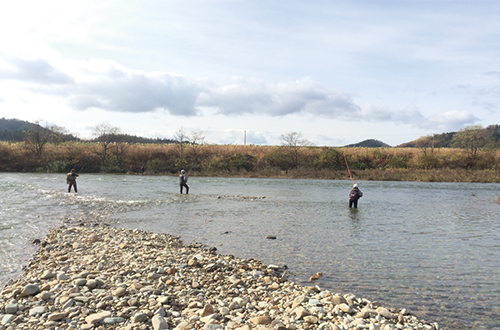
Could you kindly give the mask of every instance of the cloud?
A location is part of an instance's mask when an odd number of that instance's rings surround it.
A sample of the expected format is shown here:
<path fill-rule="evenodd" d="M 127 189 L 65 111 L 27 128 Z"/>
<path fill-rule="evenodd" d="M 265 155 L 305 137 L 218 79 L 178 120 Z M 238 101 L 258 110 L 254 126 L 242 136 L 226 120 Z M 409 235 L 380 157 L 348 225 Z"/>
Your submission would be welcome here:
<path fill-rule="evenodd" d="M 78 110 L 85 110 L 93 108 L 99 108 L 107 111 L 139 113 L 161 110 L 166 111 L 173 115 L 180 116 L 193 116 L 198 114 L 195 104 L 199 87 L 194 83 L 180 76 L 166 73 L 151 73 L 129 70 L 109 61 L 98 61 L 97 65 L 81 71 L 85 75 L 78 80 L 75 87 L 71 92 L 69 103 L 72 107 Z"/>
<path fill-rule="evenodd" d="M 467 125 L 471 125 L 480 120 L 480 119 L 468 111 L 448 111 L 443 113 L 433 116 L 429 118 L 429 122 L 430 126 L 438 130 L 443 131 L 455 131 Z"/>
<path fill-rule="evenodd" d="M 254 144 L 258 145 L 267 144 L 268 142 L 265 136 L 260 132 L 251 131 L 247 131 L 246 138 L 246 139 L 247 144 Z"/>
<path fill-rule="evenodd" d="M 162 72 L 148 72 L 129 69 L 112 61 L 96 59 L 85 62 L 66 62 L 57 67 L 42 59 L 28 60 L 3 56 L 4 62 L 0 73 L 3 78 L 29 83 L 29 89 L 35 86 L 37 93 L 56 94 L 64 98 L 71 108 L 81 111 L 93 109 L 119 113 L 149 113 L 157 111 L 166 112 L 174 116 L 203 116 L 213 111 L 218 115 L 236 117 L 248 115 L 258 115 L 272 117 L 282 117 L 296 115 L 314 118 L 321 118 L 346 121 L 388 123 L 402 124 L 425 130 L 446 130 L 457 129 L 467 124 L 473 124 L 480 119 L 468 111 L 449 111 L 427 118 L 416 106 L 397 109 L 385 106 L 378 106 L 369 103 L 361 106 L 356 102 L 355 94 L 326 87 L 309 77 L 278 83 L 268 84 L 255 79 L 233 78 L 229 84 L 219 85 L 207 80 L 189 79 L 174 73 Z M 260 133 L 248 131 L 247 143 L 260 144 L 266 143 L 266 138 Z M 234 141 L 232 134 L 242 135 L 242 133 L 225 133 L 230 141 Z"/>
<path fill-rule="evenodd" d="M 47 61 L 43 59 L 28 60 L 9 56 L 0 56 L 0 59 L 4 59 L 4 68 L 0 68 L 0 80 L 15 80 L 27 83 L 40 84 L 73 84 L 74 80 L 71 77 L 52 65 Z"/>
<path fill-rule="evenodd" d="M 487 71 L 489 72 L 485 72 L 484 75 L 496 78 L 500 78 L 500 71 Z"/>
<path fill-rule="evenodd" d="M 259 81 L 253 81 L 240 78 L 234 78 L 234 82 L 229 85 L 207 89 L 200 94 L 197 104 L 201 106 L 213 107 L 218 109 L 218 113 L 227 115 L 262 114 L 273 116 L 283 116 L 300 113 L 333 118 L 344 117 L 349 118 L 360 111 L 360 107 L 354 103 L 351 94 L 326 88 L 311 79 L 306 77 L 296 81 L 267 85 Z"/>

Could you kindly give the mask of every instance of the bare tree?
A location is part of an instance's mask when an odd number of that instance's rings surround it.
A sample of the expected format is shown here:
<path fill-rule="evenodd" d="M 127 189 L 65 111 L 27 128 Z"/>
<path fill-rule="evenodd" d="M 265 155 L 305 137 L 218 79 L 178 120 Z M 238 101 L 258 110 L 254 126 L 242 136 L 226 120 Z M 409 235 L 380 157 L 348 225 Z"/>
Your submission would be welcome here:
<path fill-rule="evenodd" d="M 192 131 L 190 136 L 190 140 L 191 148 L 193 152 L 193 156 L 192 169 L 198 162 L 198 158 L 205 143 L 205 136 L 206 136 L 205 132 L 204 132 L 200 130 L 198 131 Z"/>
<path fill-rule="evenodd" d="M 41 124 L 42 120 L 36 120 L 32 125 L 32 129 L 24 132 L 24 139 L 26 143 L 30 146 L 33 152 L 37 157 L 41 158 L 43 154 L 44 148 L 47 143 L 57 143 L 62 142 L 65 133 L 67 135 L 67 130 L 62 127 L 54 125 L 50 126 L 46 124 L 43 128 Z"/>
<path fill-rule="evenodd" d="M 104 122 L 95 126 L 92 135 L 95 136 L 95 140 L 98 144 L 100 148 L 96 152 L 100 157 L 103 166 L 105 164 L 109 151 L 111 147 L 110 145 L 112 142 L 112 137 L 117 134 L 121 132 L 120 128 L 111 126 L 108 122 Z"/>
<path fill-rule="evenodd" d="M 185 130 L 182 126 L 176 133 L 174 137 L 174 139 L 178 145 L 179 149 L 179 158 L 182 163 L 184 160 L 184 149 L 185 145 L 188 141 L 187 139 L 187 135 Z"/>
<path fill-rule="evenodd" d="M 299 162 L 299 150 L 303 147 L 308 146 L 312 146 L 313 144 L 303 137 L 302 133 L 294 132 L 289 132 L 281 135 L 282 146 L 286 148 L 294 166 L 297 167 Z"/>

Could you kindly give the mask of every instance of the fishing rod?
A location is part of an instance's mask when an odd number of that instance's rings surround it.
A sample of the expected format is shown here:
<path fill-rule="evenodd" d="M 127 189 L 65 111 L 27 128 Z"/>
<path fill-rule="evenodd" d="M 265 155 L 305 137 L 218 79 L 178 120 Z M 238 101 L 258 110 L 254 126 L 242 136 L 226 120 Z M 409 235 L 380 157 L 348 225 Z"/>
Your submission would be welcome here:
<path fill-rule="evenodd" d="M 346 165 L 347 168 L 349 173 L 350 177 L 351 180 L 353 185 L 354 185 L 354 183 L 351 172 L 350 171 L 346 157 L 345 153 L 344 152 L 344 157 Z"/>

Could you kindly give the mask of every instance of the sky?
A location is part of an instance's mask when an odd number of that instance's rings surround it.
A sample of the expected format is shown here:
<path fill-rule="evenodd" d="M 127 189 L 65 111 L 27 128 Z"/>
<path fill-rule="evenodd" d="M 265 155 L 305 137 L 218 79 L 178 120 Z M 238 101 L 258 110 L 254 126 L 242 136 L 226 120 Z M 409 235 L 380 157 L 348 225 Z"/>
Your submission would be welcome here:
<path fill-rule="evenodd" d="M 13 118 L 63 127 L 80 138 L 93 138 L 94 128 L 102 123 L 119 128 L 122 133 L 153 138 L 174 138 L 180 130 L 186 134 L 201 133 L 207 143 L 228 144 L 281 145 L 284 135 L 295 131 L 312 144 L 319 146 L 341 146 L 369 139 L 376 139 L 394 146 L 431 134 L 458 131 L 466 126 L 500 124 L 500 1 L 420 0 L 363 1 L 291 0 L 286 1 L 238 0 L 88 0 L 84 1 L 50 0 L 15 0 L 0 3 L 0 118 Z"/>

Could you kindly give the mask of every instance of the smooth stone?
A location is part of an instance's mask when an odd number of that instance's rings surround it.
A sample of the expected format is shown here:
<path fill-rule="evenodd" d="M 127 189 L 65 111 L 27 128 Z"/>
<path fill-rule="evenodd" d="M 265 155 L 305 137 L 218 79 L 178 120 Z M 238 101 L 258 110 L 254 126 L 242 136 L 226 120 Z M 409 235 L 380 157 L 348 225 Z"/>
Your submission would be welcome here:
<path fill-rule="evenodd" d="M 347 302 L 345 298 L 341 296 L 337 295 L 335 295 L 331 297 L 331 301 L 336 305 L 345 304 L 347 304 Z"/>
<path fill-rule="evenodd" d="M 298 306 L 295 310 L 295 314 L 296 314 L 298 318 L 303 318 L 311 314 L 310 311 L 305 308 L 301 306 Z"/>
<path fill-rule="evenodd" d="M 303 318 L 305 322 L 312 324 L 314 324 L 318 323 L 318 317 L 313 315 L 308 315 Z"/>
<path fill-rule="evenodd" d="M 13 303 L 5 305 L 5 314 L 15 314 L 18 310 L 18 304 Z"/>
<path fill-rule="evenodd" d="M 79 286 L 85 286 L 87 284 L 87 280 L 82 278 L 78 278 L 80 279 L 76 279 L 74 282 L 74 285 Z"/>
<path fill-rule="evenodd" d="M 63 303 L 62 309 L 65 310 L 72 307 L 74 304 L 74 300 L 72 299 L 67 300 L 64 304 Z"/>
<path fill-rule="evenodd" d="M 389 311 L 389 310 L 383 307 L 378 307 L 376 310 L 377 313 L 383 317 L 387 319 L 397 319 L 398 317 L 398 315 Z"/>
<path fill-rule="evenodd" d="M 168 329 L 168 324 L 164 318 L 165 317 L 163 317 L 159 315 L 155 315 L 152 319 L 152 323 L 153 327 L 154 330 L 161 330 Z"/>
<path fill-rule="evenodd" d="M 55 275 L 51 270 L 47 270 L 45 271 L 44 271 L 42 275 L 41 274 L 40 279 L 49 279 L 55 276 Z"/>
<path fill-rule="evenodd" d="M 121 323 L 125 321 L 125 319 L 121 317 L 108 317 L 104 319 L 99 323 L 106 324 L 116 324 Z"/>
<path fill-rule="evenodd" d="M 1 324 L 4 325 L 10 324 L 15 318 L 16 316 L 12 314 L 6 314 L 8 315 L 4 315 L 1 321 Z"/>
<path fill-rule="evenodd" d="M 29 316 L 34 316 L 45 313 L 46 311 L 45 307 L 43 306 L 39 306 L 32 308 L 29 312 Z"/>
<path fill-rule="evenodd" d="M 34 284 L 27 284 L 23 289 L 20 294 L 20 297 L 32 296 L 40 292 L 40 289 L 38 285 Z"/>
<path fill-rule="evenodd" d="M 40 293 L 36 296 L 39 300 L 48 300 L 52 297 L 53 293 L 45 291 L 44 291 Z"/>
<path fill-rule="evenodd" d="M 149 318 L 148 317 L 146 313 L 139 312 L 139 313 L 134 314 L 132 318 L 132 322 L 135 323 L 140 323 L 145 321 Z"/>
<path fill-rule="evenodd" d="M 113 295 L 118 297 L 122 297 L 126 295 L 127 295 L 127 290 L 125 288 L 121 287 L 117 288 L 117 289 L 113 291 Z"/>
<path fill-rule="evenodd" d="M 176 330 L 182 330 L 187 328 L 190 329 L 194 326 L 189 322 L 185 321 L 181 322 L 173 329 Z"/>
<path fill-rule="evenodd" d="M 85 321 L 89 324 L 96 324 L 100 322 L 106 318 L 111 316 L 113 314 L 109 311 L 103 311 L 103 312 L 92 314 L 85 317 Z"/>
<path fill-rule="evenodd" d="M 52 313 L 48 316 L 48 320 L 51 321 L 59 321 L 63 319 L 67 316 L 67 313 L 55 312 L 56 313 Z"/>
<path fill-rule="evenodd" d="M 271 324 L 272 320 L 273 321 L 271 317 L 267 316 L 257 316 L 259 317 L 254 317 L 249 319 L 249 321 L 255 325 L 266 325 Z"/>
<path fill-rule="evenodd" d="M 337 305 L 340 309 L 341 310 L 345 313 L 350 313 L 351 311 L 351 310 L 350 306 L 345 303 L 340 303 L 342 304 Z"/>
<path fill-rule="evenodd" d="M 314 299 L 309 299 L 308 304 L 308 305 L 312 305 L 316 306 L 317 305 L 321 305 L 321 303 L 319 299 L 316 299 L 312 298 Z"/>
<path fill-rule="evenodd" d="M 215 314 L 211 314 L 207 316 L 203 317 L 200 318 L 200 321 L 204 323 L 208 323 L 213 320 L 217 320 L 218 318 L 218 314 L 214 313 Z"/>
<path fill-rule="evenodd" d="M 92 279 L 91 279 L 86 282 L 86 286 L 91 290 L 96 288 L 97 286 L 98 288 L 98 282 L 96 280 Z"/>
<path fill-rule="evenodd" d="M 200 317 L 202 317 L 202 318 L 212 314 L 214 314 L 214 309 L 211 305 L 207 304 L 208 305 L 205 305 L 201 313 L 200 312 Z"/>
<path fill-rule="evenodd" d="M 69 278 L 66 274 L 62 273 L 57 273 L 56 277 L 58 281 L 65 281 L 69 279 Z"/>

